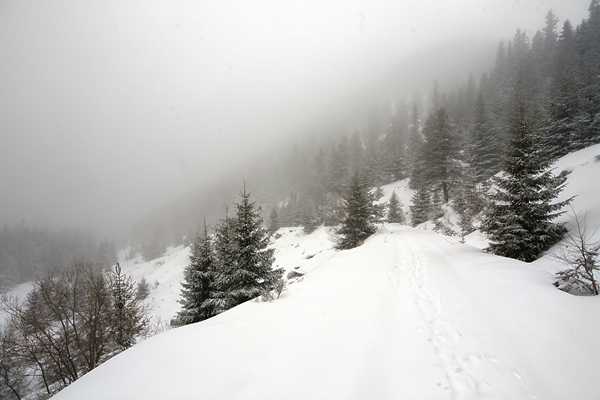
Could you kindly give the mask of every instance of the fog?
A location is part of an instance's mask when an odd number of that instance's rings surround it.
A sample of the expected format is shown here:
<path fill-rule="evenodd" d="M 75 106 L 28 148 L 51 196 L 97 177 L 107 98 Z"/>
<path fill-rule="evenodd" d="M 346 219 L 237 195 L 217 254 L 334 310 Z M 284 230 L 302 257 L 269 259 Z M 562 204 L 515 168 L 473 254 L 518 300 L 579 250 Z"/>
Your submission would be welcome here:
<path fill-rule="evenodd" d="M 359 102 L 368 100 L 372 86 L 385 90 L 386 82 L 412 91 L 412 86 L 460 73 L 461 63 L 414 64 L 406 60 L 432 60 L 424 55 L 443 49 L 448 42 L 463 50 L 465 57 L 477 55 L 465 43 L 490 43 L 492 55 L 499 40 L 512 37 L 517 27 L 528 31 L 529 37 L 544 24 L 544 16 L 551 7 L 560 20 L 570 19 L 574 25 L 587 15 L 588 0 L 504 1 L 480 0 L 363 1 L 333 0 L 280 1 L 255 0 L 225 1 L 1 0 L 0 9 L 0 224 L 12 224 L 22 219 L 59 226 L 92 226 L 104 233 L 117 225 L 121 228 L 194 187 L 200 187 L 232 172 L 267 148 L 310 132 L 316 121 L 343 118 Z"/>

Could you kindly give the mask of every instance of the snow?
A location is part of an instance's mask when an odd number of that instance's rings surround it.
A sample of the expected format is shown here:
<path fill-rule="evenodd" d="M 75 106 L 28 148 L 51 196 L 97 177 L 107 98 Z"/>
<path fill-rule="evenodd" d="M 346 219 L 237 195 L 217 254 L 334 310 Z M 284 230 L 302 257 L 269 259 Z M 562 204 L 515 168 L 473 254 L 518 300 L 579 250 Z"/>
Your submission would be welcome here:
<path fill-rule="evenodd" d="M 290 283 L 281 298 L 271 303 L 250 301 L 204 322 L 173 329 L 146 340 L 106 362 L 55 396 L 57 400 L 80 399 L 453 399 L 599 399 L 600 387 L 596 380 L 600 369 L 600 297 L 577 297 L 557 290 L 552 283 L 557 264 L 549 255 L 529 264 L 481 252 L 486 240 L 476 231 L 461 245 L 459 238 L 389 223 L 356 250 L 334 251 L 331 232 L 321 227 L 308 236 L 298 228 L 281 228 L 274 243 L 276 264 L 289 271 L 297 268 L 307 273 L 303 279 Z M 148 301 L 155 306 L 153 313 L 167 320 L 178 311 L 179 284 L 190 249 L 172 248 L 160 259 L 147 263 L 131 261 L 122 266 L 133 278 L 159 282 Z M 569 169 L 568 184 L 561 198 L 579 195 L 574 201 L 576 211 L 589 211 L 588 222 L 592 228 L 600 226 L 600 183 L 592 177 L 600 176 L 599 145 L 564 157 L 556 163 L 556 173 Z M 411 195 L 401 181 L 383 188 L 387 197 L 394 187 L 407 212 Z"/>
<path fill-rule="evenodd" d="M 183 271 L 185 267 L 189 262 L 190 248 L 177 247 L 169 247 L 163 256 L 157 259 L 147 262 L 143 262 L 139 257 L 135 259 L 119 262 L 122 268 L 123 274 L 131 276 L 132 280 L 138 282 L 144 277 L 150 285 L 151 289 L 150 294 L 145 303 L 149 307 L 150 313 L 156 319 L 164 321 L 169 321 L 180 309 L 178 301 L 183 279 Z"/>

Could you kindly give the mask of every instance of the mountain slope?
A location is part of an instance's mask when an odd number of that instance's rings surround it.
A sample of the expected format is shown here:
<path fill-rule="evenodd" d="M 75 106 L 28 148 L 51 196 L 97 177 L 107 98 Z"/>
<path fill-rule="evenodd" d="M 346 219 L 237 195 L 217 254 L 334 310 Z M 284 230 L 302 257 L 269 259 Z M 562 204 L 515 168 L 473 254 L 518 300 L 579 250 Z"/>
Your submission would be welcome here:
<path fill-rule="evenodd" d="M 548 256 L 529 264 L 484 253 L 476 247 L 436 233 L 390 224 L 355 250 L 334 252 L 323 228 L 309 236 L 286 228 L 276 245 L 277 264 L 288 269 L 299 267 L 308 273 L 301 282 L 291 283 L 280 299 L 271 303 L 249 302 L 202 323 L 174 329 L 144 341 L 100 366 L 54 397 L 58 399 L 276 399 L 529 399 L 597 399 L 596 375 L 600 368 L 600 342 L 596 339 L 600 326 L 600 297 L 576 297 L 559 291 L 551 285 L 557 264 Z M 600 184 L 589 178 L 600 174 L 600 163 L 595 160 L 599 145 L 559 159 L 556 173 L 569 168 L 568 185 L 562 197 L 579 194 L 574 203 L 578 211 L 590 210 L 589 226 L 599 226 Z"/>

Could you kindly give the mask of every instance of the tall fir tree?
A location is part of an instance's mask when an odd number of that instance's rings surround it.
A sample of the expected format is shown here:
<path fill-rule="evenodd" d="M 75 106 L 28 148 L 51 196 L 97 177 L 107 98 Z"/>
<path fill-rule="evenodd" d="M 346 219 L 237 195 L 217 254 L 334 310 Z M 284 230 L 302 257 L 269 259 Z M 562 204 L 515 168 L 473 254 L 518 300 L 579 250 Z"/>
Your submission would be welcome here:
<path fill-rule="evenodd" d="M 577 118 L 580 100 L 578 94 L 579 82 L 574 78 L 570 72 L 566 72 L 560 79 L 558 86 L 552 99 L 547 106 L 547 120 L 545 128 L 548 152 L 551 157 L 556 158 L 565 155 L 571 150 L 576 149 L 576 140 L 578 129 Z"/>
<path fill-rule="evenodd" d="M 559 224 L 553 224 L 551 221 L 561 214 L 560 209 L 571 201 L 553 202 L 564 186 L 565 177 L 554 176 L 550 169 L 551 161 L 545 153 L 541 136 L 536 132 L 532 119 L 525 117 L 524 107 L 521 106 L 520 113 L 511 126 L 511 138 L 503 160 L 503 172 L 501 176 L 492 178 L 496 186 L 496 192 L 490 196 L 491 204 L 482 221 L 481 230 L 488 236 L 490 244 L 486 251 L 495 254 L 528 262 L 536 259 L 553 244 L 560 240 L 565 232 L 565 228 Z"/>
<path fill-rule="evenodd" d="M 476 183 L 482 182 L 499 171 L 499 145 L 497 142 L 497 137 L 493 135 L 493 126 L 490 115 L 487 110 L 481 93 L 480 93 L 475 107 L 474 121 L 471 130 L 471 142 L 469 148 L 469 155 L 468 160 L 473 172 L 473 177 Z"/>
<path fill-rule="evenodd" d="M 203 306 L 210 311 L 210 315 L 217 315 L 237 305 L 234 298 L 230 295 L 230 289 L 232 285 L 232 281 L 231 276 L 236 264 L 236 257 L 237 247 L 233 238 L 235 220 L 229 217 L 227 207 L 225 218 L 220 221 L 215 230 L 213 245 L 215 256 L 215 272 L 212 277 L 211 288 L 209 298 L 204 301 Z"/>
<path fill-rule="evenodd" d="M 423 155 L 423 140 L 420 127 L 419 112 L 416 104 L 414 104 L 412 114 L 412 121 L 410 126 L 406 152 L 407 156 L 408 166 L 410 170 L 410 178 L 409 187 L 412 189 L 416 189 L 423 186 L 423 174 L 425 169 Z"/>
<path fill-rule="evenodd" d="M 431 200 L 429 190 L 423 187 L 417 189 L 413 195 L 411 199 L 412 205 L 410 206 L 411 216 L 411 226 L 415 227 L 420 224 L 425 222 L 429 219 L 429 215 L 431 210 Z"/>
<path fill-rule="evenodd" d="M 233 267 L 230 272 L 229 283 L 229 293 L 236 305 L 252 299 L 258 296 L 264 291 L 272 290 L 275 282 L 283 276 L 283 269 L 273 269 L 272 265 L 274 261 L 274 249 L 269 248 L 269 235 L 267 230 L 263 225 L 263 221 L 260 213 L 262 208 L 249 200 L 251 193 L 247 192 L 244 184 L 244 191 L 240 193 L 241 199 L 240 203 L 235 204 L 236 214 L 232 227 L 232 242 L 234 247 L 233 260 Z"/>
<path fill-rule="evenodd" d="M 453 132 L 449 116 L 445 108 L 441 107 L 436 110 L 428 119 L 424 128 L 425 140 L 423 155 L 425 160 L 425 167 L 424 178 L 427 185 L 436 189 L 441 188 L 444 202 L 445 203 L 449 202 L 451 189 L 459 179 L 460 175 L 460 165 L 458 160 L 459 152 L 458 141 Z"/>
<path fill-rule="evenodd" d="M 204 223 L 204 233 L 202 237 L 198 237 L 192 245 L 190 258 L 190 262 L 184 271 L 184 282 L 182 282 L 181 298 L 179 301 L 183 309 L 178 313 L 177 318 L 179 323 L 184 325 L 198 322 L 213 316 L 210 304 L 206 302 L 211 296 L 215 278 L 216 268 L 217 267 L 213 245 L 207 229 L 206 220 Z"/>

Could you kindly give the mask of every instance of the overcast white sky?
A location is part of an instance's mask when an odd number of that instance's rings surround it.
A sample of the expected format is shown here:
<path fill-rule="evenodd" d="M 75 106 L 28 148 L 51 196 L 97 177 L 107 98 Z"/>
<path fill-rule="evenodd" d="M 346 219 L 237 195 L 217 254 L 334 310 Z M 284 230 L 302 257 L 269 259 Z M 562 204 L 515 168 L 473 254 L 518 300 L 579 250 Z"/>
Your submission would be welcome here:
<path fill-rule="evenodd" d="M 260 152 L 260 147 L 294 133 L 361 88 L 415 50 L 455 38 L 474 36 L 497 40 L 512 36 L 518 27 L 527 30 L 543 28 L 545 14 L 551 7 L 562 22 L 568 17 L 575 25 L 587 16 L 588 0 L 453 0 L 387 1 L 331 0 L 157 1 L 149 0 L 0 0 L 0 225 L 26 219 L 81 226 L 127 222 L 184 191 L 187 186 L 218 178 L 240 154 Z"/>

